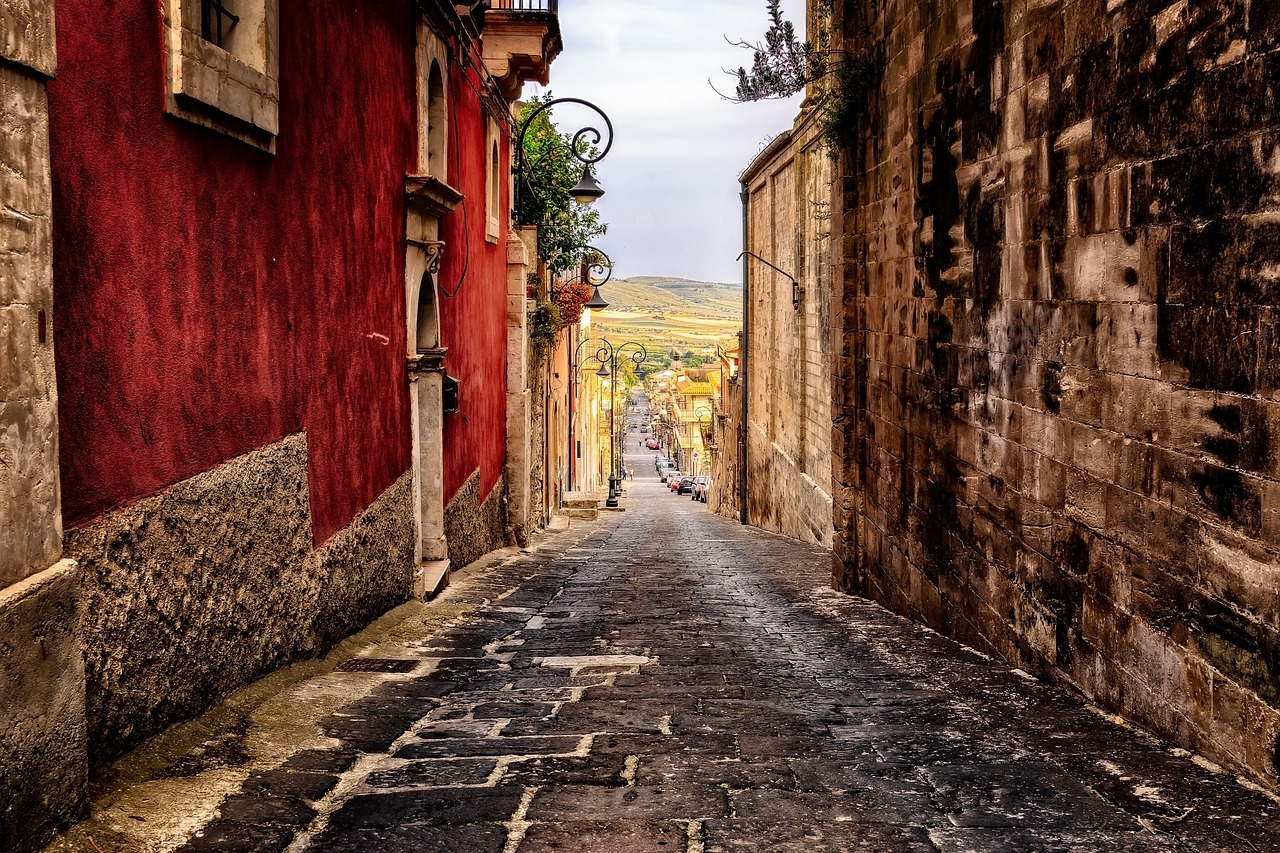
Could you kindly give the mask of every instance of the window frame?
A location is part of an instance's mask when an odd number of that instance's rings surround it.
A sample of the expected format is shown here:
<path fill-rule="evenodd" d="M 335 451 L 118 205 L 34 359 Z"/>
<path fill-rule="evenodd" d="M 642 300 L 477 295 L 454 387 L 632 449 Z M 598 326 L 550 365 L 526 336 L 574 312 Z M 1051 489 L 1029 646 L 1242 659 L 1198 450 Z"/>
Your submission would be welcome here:
<path fill-rule="evenodd" d="M 230 29 L 235 36 L 223 39 L 225 47 L 204 38 L 204 0 L 164 0 L 166 39 L 166 112 L 178 118 L 215 130 L 271 153 L 279 131 L 279 0 L 222 0 L 240 20 Z"/>

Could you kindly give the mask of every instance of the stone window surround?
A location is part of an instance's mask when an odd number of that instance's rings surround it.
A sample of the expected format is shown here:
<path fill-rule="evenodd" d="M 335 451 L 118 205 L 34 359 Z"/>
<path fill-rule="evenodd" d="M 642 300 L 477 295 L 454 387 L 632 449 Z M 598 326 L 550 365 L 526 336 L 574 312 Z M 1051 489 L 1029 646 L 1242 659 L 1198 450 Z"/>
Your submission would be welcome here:
<path fill-rule="evenodd" d="M 501 178 L 502 172 L 500 168 L 501 146 L 501 134 L 497 122 L 491 117 L 487 117 L 486 149 L 486 242 L 497 244 L 500 234 L 500 218 L 503 214 L 501 202 Z"/>
<path fill-rule="evenodd" d="M 243 0 L 238 37 L 229 42 L 227 51 L 201 38 L 201 0 L 164 0 L 167 74 L 166 111 L 174 116 L 218 131 L 269 152 L 274 152 L 279 126 L 279 72 L 278 65 L 279 21 L 278 0 Z"/>
<path fill-rule="evenodd" d="M 449 177 L 450 132 L 449 75 L 450 68 L 449 51 L 443 41 L 421 17 L 418 24 L 417 57 L 419 174 L 430 175 L 447 184 Z M 431 94 L 432 68 L 438 68 L 443 88 L 437 97 L 444 100 L 437 105 Z M 433 116 L 442 123 L 442 127 L 435 128 L 436 133 L 430 133 Z"/>

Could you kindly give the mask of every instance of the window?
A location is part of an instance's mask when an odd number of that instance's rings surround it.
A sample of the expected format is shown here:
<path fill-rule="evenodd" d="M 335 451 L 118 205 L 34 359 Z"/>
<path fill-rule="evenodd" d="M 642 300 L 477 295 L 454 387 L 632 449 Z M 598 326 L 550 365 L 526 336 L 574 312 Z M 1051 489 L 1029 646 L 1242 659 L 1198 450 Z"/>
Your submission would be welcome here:
<path fill-rule="evenodd" d="M 443 78 L 439 62 L 433 60 L 428 81 L 426 117 L 427 121 L 427 174 L 447 182 L 447 103 Z"/>
<path fill-rule="evenodd" d="M 488 123 L 488 165 L 486 201 L 486 240 L 496 243 L 499 239 L 503 212 L 501 201 L 503 180 L 500 155 L 500 133 L 496 122 L 489 118 Z"/>
<path fill-rule="evenodd" d="M 202 37 L 206 40 L 219 47 L 226 48 L 226 38 L 229 29 L 239 22 L 239 17 L 233 13 L 219 0 L 201 0 L 202 5 L 201 16 Z"/>
<path fill-rule="evenodd" d="M 265 150 L 273 151 L 278 127 L 278 0 L 164 0 L 168 48 L 167 111 L 176 117 L 206 126 Z"/>

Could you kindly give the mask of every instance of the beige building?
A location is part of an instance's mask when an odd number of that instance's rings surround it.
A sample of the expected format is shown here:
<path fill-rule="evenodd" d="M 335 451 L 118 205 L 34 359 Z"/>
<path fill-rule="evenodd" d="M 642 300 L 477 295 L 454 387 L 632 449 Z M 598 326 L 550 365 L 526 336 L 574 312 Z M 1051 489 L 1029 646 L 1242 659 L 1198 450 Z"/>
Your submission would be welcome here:
<path fill-rule="evenodd" d="M 725 442 L 740 442 L 746 433 L 747 523 L 812 543 L 828 546 L 832 544 L 830 345 L 832 160 L 821 143 L 813 112 L 805 106 L 792 129 L 779 135 L 750 165 L 740 178 L 747 192 L 748 247 L 745 310 L 746 348 L 742 378 L 727 395 L 724 425 Z M 741 446 L 717 456 L 711 507 L 725 516 L 740 517 Z M 743 430 L 742 381 L 746 389 L 746 422 Z"/>

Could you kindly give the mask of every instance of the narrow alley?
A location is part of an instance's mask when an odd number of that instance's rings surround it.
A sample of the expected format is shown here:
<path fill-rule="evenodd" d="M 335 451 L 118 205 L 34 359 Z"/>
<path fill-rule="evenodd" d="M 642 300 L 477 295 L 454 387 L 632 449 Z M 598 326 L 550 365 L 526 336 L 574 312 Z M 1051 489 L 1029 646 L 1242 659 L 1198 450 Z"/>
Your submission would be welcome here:
<path fill-rule="evenodd" d="M 424 612 L 460 614 L 438 631 L 420 616 L 408 619 L 344 664 L 285 690 L 241 722 L 244 756 L 221 767 L 198 760 L 213 750 L 207 743 L 126 791 L 101 799 L 94 818 L 66 834 L 49 850 L 318 851 L 705 851 L 1280 851 L 1280 808 L 1274 800 L 1044 685 L 863 600 L 829 590 L 829 552 L 734 524 L 658 483 L 651 453 L 629 445 L 634 475 L 620 511 L 553 535 L 541 546 L 464 575 Z M 311 711 L 316 728 L 291 720 L 292 746 L 254 730 Z"/>

